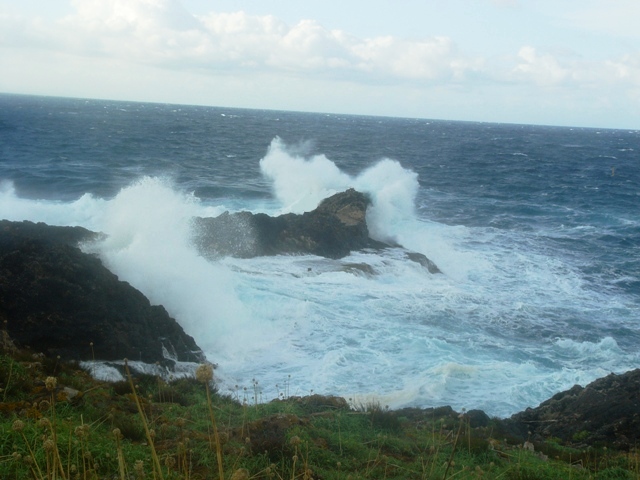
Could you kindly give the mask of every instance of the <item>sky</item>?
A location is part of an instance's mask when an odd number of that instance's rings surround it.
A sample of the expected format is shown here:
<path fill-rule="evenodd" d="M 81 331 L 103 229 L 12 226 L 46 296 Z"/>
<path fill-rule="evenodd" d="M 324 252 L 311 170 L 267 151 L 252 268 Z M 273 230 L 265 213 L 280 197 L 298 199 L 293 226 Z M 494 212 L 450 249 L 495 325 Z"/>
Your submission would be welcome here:
<path fill-rule="evenodd" d="M 640 0 L 365 0 L 219 0 L 0 0 L 0 92 L 12 93 L 249 108 L 472 121 L 640 129 Z"/>

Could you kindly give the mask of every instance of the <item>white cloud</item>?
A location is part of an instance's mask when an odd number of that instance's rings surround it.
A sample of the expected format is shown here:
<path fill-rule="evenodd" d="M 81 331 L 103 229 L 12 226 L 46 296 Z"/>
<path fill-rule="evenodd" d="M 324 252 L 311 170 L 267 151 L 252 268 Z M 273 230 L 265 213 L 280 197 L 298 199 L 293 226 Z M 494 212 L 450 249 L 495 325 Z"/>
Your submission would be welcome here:
<path fill-rule="evenodd" d="M 69 23 L 83 23 L 86 28 L 97 32 L 106 31 L 146 30 L 161 27 L 176 30 L 183 30 L 197 27 L 194 17 L 187 12 L 177 0 L 72 0 L 72 4 L 76 9 L 76 14 L 68 18 Z"/>
<path fill-rule="evenodd" d="M 626 55 L 617 60 L 607 62 L 606 64 L 611 70 L 615 77 L 622 81 L 628 82 L 640 88 L 640 52 L 633 55 Z"/>
<path fill-rule="evenodd" d="M 367 72 L 391 72 L 399 78 L 419 80 L 440 80 L 445 81 L 462 78 L 467 70 L 472 70 L 480 61 L 467 60 L 459 54 L 452 40 L 446 37 L 437 37 L 411 41 L 388 36 L 365 40 L 353 46 L 352 51 L 358 59 L 358 68 Z"/>
<path fill-rule="evenodd" d="M 640 38 L 640 3 L 636 0 L 588 0 L 578 4 L 579 6 L 565 13 L 564 17 L 569 23 L 578 28 L 601 33 L 611 36 L 618 37 Z"/>
<path fill-rule="evenodd" d="M 312 20 L 302 20 L 291 27 L 273 16 L 252 16 L 243 12 L 211 13 L 197 18 L 185 11 L 177 0 L 72 0 L 77 12 L 53 24 L 39 25 L 32 21 L 28 23 L 29 28 L 15 28 L 4 36 L 13 36 L 14 43 L 38 43 L 46 48 L 121 59 L 171 68 L 226 70 L 267 69 L 302 75 L 312 72 L 328 77 L 336 76 L 367 81 L 443 81 L 463 78 L 467 70 L 477 68 L 478 61 L 464 58 L 457 50 L 452 40 L 446 37 L 428 37 L 410 40 L 389 36 L 361 39 L 339 30 L 329 30 Z"/>
<path fill-rule="evenodd" d="M 592 82 L 597 78 L 614 77 L 634 82 L 634 67 L 624 60 L 588 64 L 582 60 L 540 51 L 532 46 L 521 47 L 510 65 L 504 66 L 505 74 L 490 70 L 492 63 L 481 57 L 461 53 L 453 40 L 445 35 L 410 39 L 387 35 L 361 39 L 340 30 L 329 30 L 313 20 L 302 20 L 291 26 L 271 15 L 250 15 L 242 11 L 227 13 L 212 12 L 201 16 L 195 16 L 186 11 L 178 0 L 71 0 L 76 12 L 55 23 L 0 16 L 1 38 L 5 44 L 35 46 L 82 55 L 116 59 L 171 69 L 189 69 L 214 73 L 226 72 L 277 72 L 297 76 L 314 75 L 369 84 L 400 84 L 408 82 L 449 83 L 481 78 L 515 82 L 531 83 L 544 87 L 557 86 L 571 82 Z M 491 0 L 499 5 L 512 5 L 513 1 Z"/>
<path fill-rule="evenodd" d="M 517 55 L 517 63 L 509 76 L 510 81 L 529 82 L 542 87 L 561 87 L 573 90 L 578 89 L 593 90 L 596 95 L 599 89 L 617 89 L 621 92 L 628 91 L 633 98 L 637 97 L 636 93 L 640 88 L 640 53 L 625 55 L 619 58 L 603 61 L 589 61 L 574 54 L 556 55 L 547 52 L 541 53 L 533 47 L 525 46 L 520 49 Z"/>
<path fill-rule="evenodd" d="M 626 55 L 619 59 L 614 61 L 608 61 L 606 64 L 607 69 L 613 76 L 623 87 L 627 93 L 627 97 L 631 100 L 630 108 L 640 111 L 640 52 L 636 52 L 638 53 Z"/>
<path fill-rule="evenodd" d="M 513 70 L 514 78 L 527 81 L 531 81 L 541 86 L 550 86 L 558 84 L 566 80 L 572 76 L 570 70 L 562 66 L 555 57 L 549 54 L 540 54 L 534 47 L 526 46 L 520 49 L 517 55 L 517 64 Z"/>

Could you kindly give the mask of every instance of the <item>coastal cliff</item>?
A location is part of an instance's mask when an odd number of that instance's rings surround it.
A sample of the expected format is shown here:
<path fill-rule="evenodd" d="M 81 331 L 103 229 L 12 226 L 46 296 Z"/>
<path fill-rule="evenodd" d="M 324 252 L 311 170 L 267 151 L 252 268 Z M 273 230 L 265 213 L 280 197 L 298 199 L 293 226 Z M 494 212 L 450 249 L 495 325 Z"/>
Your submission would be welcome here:
<path fill-rule="evenodd" d="M 121 360 L 125 358 L 152 363 L 171 364 L 173 360 L 198 362 L 204 360 L 204 356 L 195 342 L 166 311 L 163 306 L 153 306 L 143 294 L 105 268 L 97 257 L 83 253 L 78 247 L 79 242 L 93 240 L 98 234 L 79 227 L 55 227 L 40 223 L 0 221 L 0 318 L 12 340 L 20 346 L 27 347 L 50 356 L 58 356 L 66 360 Z"/>
<path fill-rule="evenodd" d="M 79 244 L 92 241 L 102 235 L 79 227 L 58 227 L 28 222 L 12 222 L 4 220 L 0 222 L 0 320 L 2 327 L 0 350 L 8 351 L 15 346 L 66 360 L 120 360 L 126 358 L 171 366 L 174 361 L 202 362 L 206 359 L 197 344 L 160 305 L 152 305 L 143 294 L 105 268 L 97 257 L 81 252 Z M 247 213 L 227 214 L 211 219 L 196 219 L 198 248 L 208 256 L 233 255 L 241 257 L 261 255 L 310 253 L 337 259 L 355 249 L 376 248 L 399 248 L 369 239 L 365 216 L 368 201 L 362 194 L 351 190 L 330 198 L 309 214 L 272 217 Z M 584 387 L 577 386 L 555 395 L 535 408 L 530 408 L 507 419 L 490 419 L 482 412 L 473 410 L 473 424 L 480 429 L 492 421 L 497 429 L 514 438 L 538 441 L 551 437 L 579 445 L 610 445 L 625 449 L 635 445 L 640 438 L 640 369 L 618 375 L 611 374 Z M 420 263 L 432 273 L 438 272 L 437 267 L 425 257 L 408 251 L 407 257 Z M 405 409 L 397 414 L 410 418 L 428 414 L 429 409 Z"/>

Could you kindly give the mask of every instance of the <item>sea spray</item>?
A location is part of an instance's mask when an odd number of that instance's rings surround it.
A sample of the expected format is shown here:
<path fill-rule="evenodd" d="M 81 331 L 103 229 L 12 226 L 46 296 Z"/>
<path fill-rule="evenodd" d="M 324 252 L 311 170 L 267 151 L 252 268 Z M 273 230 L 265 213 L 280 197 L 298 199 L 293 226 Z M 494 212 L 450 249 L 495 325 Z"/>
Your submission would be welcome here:
<path fill-rule="evenodd" d="M 299 149 L 289 147 L 279 138 L 275 138 L 271 143 L 266 156 L 260 162 L 261 173 L 272 183 L 272 191 L 281 204 L 281 212 L 301 213 L 312 210 L 325 198 L 335 193 L 353 188 L 368 195 L 372 203 L 367 212 L 367 223 L 371 237 L 381 241 L 396 241 L 400 226 L 406 222 L 415 222 L 415 203 L 418 187 L 417 174 L 403 167 L 399 162 L 388 159 L 378 160 L 356 177 L 352 177 L 341 171 L 334 162 L 323 155 L 317 155 L 306 158 L 300 155 Z"/>
<path fill-rule="evenodd" d="M 416 223 L 415 210 L 415 205 L 418 188 L 418 175 L 414 172 L 403 167 L 399 162 L 388 159 L 383 159 L 367 169 L 355 179 L 354 184 L 355 188 L 368 194 L 372 200 L 372 205 L 367 212 L 367 223 L 371 237 L 381 241 L 400 242 L 398 237 L 403 227 L 414 228 Z"/>
<path fill-rule="evenodd" d="M 297 153 L 299 149 L 289 149 L 280 138 L 275 138 L 272 142 L 265 157 L 260 160 L 260 168 L 263 175 L 272 182 L 272 191 L 281 204 L 281 213 L 301 213 L 312 210 L 319 204 L 321 200 L 339 191 L 345 190 L 351 186 L 352 181 L 349 176 L 340 171 L 336 165 L 323 155 L 317 155 L 310 158 L 304 158 Z"/>
<path fill-rule="evenodd" d="M 107 234 L 106 238 L 87 248 L 99 254 L 106 266 L 144 293 L 152 303 L 163 305 L 173 317 L 177 318 L 186 332 L 194 337 L 201 348 L 207 352 L 219 350 L 221 341 L 227 342 L 236 332 L 246 329 L 249 319 L 246 310 L 234 292 L 234 282 L 232 273 L 219 264 L 210 262 L 199 256 L 191 243 L 191 219 L 198 214 L 215 213 L 212 209 L 204 209 L 193 196 L 176 192 L 167 180 L 146 177 L 126 188 L 110 201 L 102 214 L 101 231 Z"/>

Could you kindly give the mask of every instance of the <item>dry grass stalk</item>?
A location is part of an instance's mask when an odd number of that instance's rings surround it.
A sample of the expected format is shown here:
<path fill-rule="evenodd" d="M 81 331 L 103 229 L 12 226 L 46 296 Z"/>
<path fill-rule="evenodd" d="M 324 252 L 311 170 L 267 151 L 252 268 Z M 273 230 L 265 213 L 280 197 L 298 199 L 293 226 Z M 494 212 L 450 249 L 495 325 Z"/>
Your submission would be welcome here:
<path fill-rule="evenodd" d="M 209 382 L 213 380 L 213 367 L 209 364 L 201 364 L 196 371 L 196 379 L 205 384 L 208 407 L 214 433 L 215 444 L 219 475 L 219 479 L 224 480 L 224 469 L 222 461 L 222 451 L 217 426 L 213 410 L 209 386 Z"/>
<path fill-rule="evenodd" d="M 161 465 L 153 441 L 153 437 L 149 428 L 147 420 L 143 410 L 132 379 L 128 365 L 127 359 L 126 358 L 124 364 L 126 373 L 136 404 L 139 413 L 142 420 L 148 444 L 150 447 L 153 460 L 154 472 L 154 476 L 157 474 L 161 480 L 164 480 Z"/>

